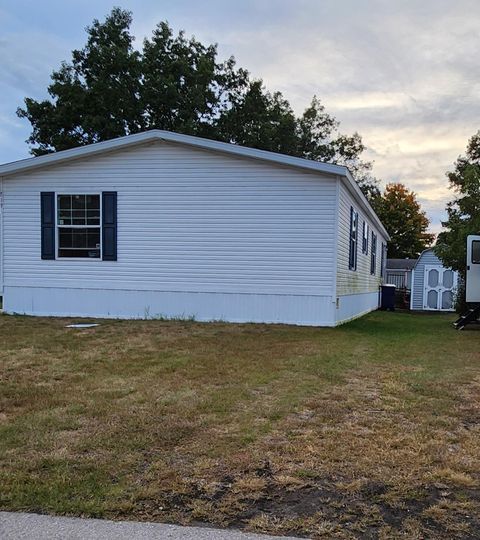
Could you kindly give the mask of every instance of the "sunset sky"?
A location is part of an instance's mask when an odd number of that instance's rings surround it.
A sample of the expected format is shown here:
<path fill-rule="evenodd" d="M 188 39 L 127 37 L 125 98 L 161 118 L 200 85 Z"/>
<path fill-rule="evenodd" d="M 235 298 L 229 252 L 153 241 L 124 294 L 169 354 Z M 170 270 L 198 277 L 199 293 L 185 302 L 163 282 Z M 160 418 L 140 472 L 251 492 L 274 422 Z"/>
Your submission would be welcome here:
<path fill-rule="evenodd" d="M 290 102 L 297 113 L 301 113 L 315 93 L 340 123 L 344 133 L 360 132 L 368 149 L 366 157 L 374 160 L 374 173 L 382 182 L 401 181 L 417 193 L 432 222 L 432 230 L 438 233 L 446 202 L 452 197 L 444 174 L 465 148 L 467 141 L 480 127 L 480 31 L 480 2 L 476 0 L 396 0 L 244 0 L 240 2 L 209 0 L 153 0 L 108 2 L 103 0 L 73 2 L 50 0 L 40 2 L 0 0 L 0 163 L 29 157 L 26 142 L 30 129 L 28 122 L 17 118 L 14 112 L 26 96 L 45 99 L 50 73 L 64 60 L 71 60 L 71 49 L 83 47 L 86 39 L 84 28 L 95 18 L 103 19 L 114 5 L 133 10 L 133 30 L 138 46 L 160 20 L 167 20 L 176 31 L 182 29 L 205 43 L 218 43 L 220 59 L 234 54 L 239 65 L 249 70 L 254 77 L 262 77 L 269 90 L 280 90 Z"/>

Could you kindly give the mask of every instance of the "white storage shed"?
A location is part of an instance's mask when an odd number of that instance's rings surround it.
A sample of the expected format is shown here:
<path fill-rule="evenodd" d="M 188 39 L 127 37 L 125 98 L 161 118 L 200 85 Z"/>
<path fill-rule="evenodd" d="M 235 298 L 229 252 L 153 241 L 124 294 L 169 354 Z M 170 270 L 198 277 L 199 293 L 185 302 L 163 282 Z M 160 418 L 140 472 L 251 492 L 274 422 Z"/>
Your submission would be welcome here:
<path fill-rule="evenodd" d="M 411 310 L 440 311 L 454 311 L 455 295 L 458 284 L 458 273 L 448 268 L 444 267 L 441 261 L 434 253 L 433 248 L 423 250 L 413 269 L 411 295 Z"/>

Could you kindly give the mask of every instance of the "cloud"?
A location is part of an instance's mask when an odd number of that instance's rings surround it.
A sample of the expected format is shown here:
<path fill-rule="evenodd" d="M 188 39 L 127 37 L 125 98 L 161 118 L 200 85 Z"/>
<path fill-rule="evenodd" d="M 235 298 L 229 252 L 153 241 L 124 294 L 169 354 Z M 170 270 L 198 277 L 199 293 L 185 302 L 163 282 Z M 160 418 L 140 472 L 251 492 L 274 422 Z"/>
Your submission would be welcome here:
<path fill-rule="evenodd" d="M 22 105 L 26 96 L 38 99 L 44 99 L 48 97 L 47 90 L 51 72 L 58 67 L 60 63 L 65 57 L 65 50 L 69 48 L 64 41 L 56 38 L 52 35 L 39 32 L 14 32 L 3 34 L 0 40 L 0 90 L 2 97 L 0 101 L 0 140 L 2 144 L 0 148 L 0 163 L 28 157 L 28 148 L 24 142 L 30 133 L 28 121 L 17 118 L 15 110 Z"/>
<path fill-rule="evenodd" d="M 284 0 L 228 2 L 218 0 L 162 2 L 125 0 L 122 5 L 134 13 L 134 29 L 138 47 L 159 20 L 168 20 L 176 30 L 183 29 L 206 43 L 217 42 L 221 58 L 235 55 L 239 65 L 250 70 L 254 77 L 261 77 L 270 90 L 281 90 L 300 114 L 315 93 L 340 123 L 343 133 L 360 132 L 368 148 L 366 157 L 374 160 L 374 172 L 383 182 L 401 181 L 416 192 L 432 220 L 432 229 L 438 232 L 446 203 L 452 197 L 445 174 L 465 148 L 468 138 L 480 128 L 480 64 L 475 54 L 480 48 L 478 26 L 480 3 L 476 0 L 404 0 L 397 2 L 386 0 L 321 0 Z M 68 59 L 72 48 L 81 46 L 85 38 L 80 30 L 95 17 L 102 18 L 112 8 L 108 0 L 82 3 L 81 9 L 65 2 L 48 0 L 47 4 L 55 5 L 54 16 L 46 17 L 46 5 L 30 6 L 27 19 L 16 4 L 0 8 L 0 16 L 4 30 L 0 43 L 0 141 L 0 162 L 27 150 L 23 142 L 28 134 L 28 125 L 19 126 L 13 114 L 25 95 L 44 97 L 50 73 L 64 59 Z"/>

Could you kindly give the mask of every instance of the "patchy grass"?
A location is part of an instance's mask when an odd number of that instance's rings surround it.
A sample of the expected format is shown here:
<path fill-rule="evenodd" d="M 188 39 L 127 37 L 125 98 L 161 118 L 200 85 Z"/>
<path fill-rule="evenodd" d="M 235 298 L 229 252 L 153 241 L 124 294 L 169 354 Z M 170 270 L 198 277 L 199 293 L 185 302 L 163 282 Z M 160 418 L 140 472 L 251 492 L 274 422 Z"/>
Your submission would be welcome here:
<path fill-rule="evenodd" d="M 103 321 L 100 327 L 82 330 L 66 329 L 67 320 L 0 316 L 0 507 L 4 509 L 127 519 L 207 523 L 265 532 L 333 538 L 475 538 L 480 526 L 480 331 L 455 332 L 450 326 L 451 316 L 376 313 L 334 330 L 283 326 L 207 324 L 184 321 Z"/>

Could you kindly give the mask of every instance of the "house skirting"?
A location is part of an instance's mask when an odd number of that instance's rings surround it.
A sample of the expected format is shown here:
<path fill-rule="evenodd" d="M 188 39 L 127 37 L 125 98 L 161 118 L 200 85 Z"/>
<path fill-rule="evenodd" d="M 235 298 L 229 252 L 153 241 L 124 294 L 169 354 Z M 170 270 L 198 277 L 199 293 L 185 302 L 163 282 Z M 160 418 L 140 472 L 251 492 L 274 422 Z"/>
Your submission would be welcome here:
<path fill-rule="evenodd" d="M 46 287 L 22 287 L 6 286 L 4 290 L 4 312 L 11 314 L 21 314 L 43 316 L 86 317 L 137 319 L 192 319 L 200 321 L 210 321 L 274 323 L 315 326 L 335 326 L 335 304 L 330 296 L 234 293 L 188 292 L 173 292 L 137 290 L 106 290 L 102 289 Z"/>
<path fill-rule="evenodd" d="M 336 324 L 342 324 L 356 318 L 378 309 L 380 300 L 380 295 L 378 291 L 373 292 L 361 293 L 338 296 L 338 306 L 336 310 Z"/>

